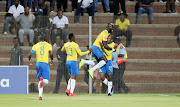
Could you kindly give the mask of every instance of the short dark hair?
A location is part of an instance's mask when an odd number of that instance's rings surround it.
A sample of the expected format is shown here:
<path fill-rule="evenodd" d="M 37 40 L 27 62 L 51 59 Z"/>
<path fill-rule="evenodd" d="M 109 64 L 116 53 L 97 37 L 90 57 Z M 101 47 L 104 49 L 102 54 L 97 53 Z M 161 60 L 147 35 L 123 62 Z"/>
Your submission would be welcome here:
<path fill-rule="evenodd" d="M 107 35 L 111 37 L 111 39 L 113 39 L 113 35 Z"/>
<path fill-rule="evenodd" d="M 43 41 L 45 40 L 45 36 L 44 35 L 40 35 L 40 39 L 38 40 Z"/>
<path fill-rule="evenodd" d="M 13 40 L 17 39 L 18 40 L 20 39 L 18 37 L 14 37 Z"/>
<path fill-rule="evenodd" d="M 58 8 L 57 13 L 60 11 L 64 12 L 62 11 L 64 10 L 59 9 Z"/>
<path fill-rule="evenodd" d="M 74 34 L 72 33 L 69 34 L 69 38 L 70 40 L 73 36 L 74 38 Z"/>

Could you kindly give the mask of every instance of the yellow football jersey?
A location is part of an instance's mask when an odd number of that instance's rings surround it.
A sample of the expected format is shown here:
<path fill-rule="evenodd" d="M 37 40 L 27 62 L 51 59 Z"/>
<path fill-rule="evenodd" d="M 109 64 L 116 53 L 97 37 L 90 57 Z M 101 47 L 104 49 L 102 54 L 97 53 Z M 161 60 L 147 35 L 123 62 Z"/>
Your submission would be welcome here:
<path fill-rule="evenodd" d="M 36 54 L 37 62 L 43 62 L 48 63 L 49 61 L 48 62 L 49 55 L 49 51 L 52 51 L 52 47 L 51 44 L 48 43 L 44 41 L 38 43 L 34 45 L 33 46 L 31 52 L 34 53 L 35 51 Z"/>
<path fill-rule="evenodd" d="M 67 55 L 67 59 L 65 60 L 70 61 L 77 61 L 77 53 L 81 56 L 85 55 L 91 52 L 89 50 L 85 52 L 81 52 L 81 51 L 78 44 L 74 42 L 68 42 L 66 43 L 65 43 L 61 50 L 62 51 L 66 51 Z"/>
<path fill-rule="evenodd" d="M 108 60 L 112 60 L 112 55 L 113 51 L 112 50 L 108 50 L 104 48 L 102 49 L 105 51 L 105 55 L 107 59 Z M 113 42 L 108 44 L 107 44 L 110 48 L 114 48 L 115 47 L 115 43 Z"/>
<path fill-rule="evenodd" d="M 127 19 L 125 19 L 124 23 L 123 21 L 122 23 L 120 19 L 117 19 L 115 23 L 115 25 L 118 25 L 118 27 L 121 31 L 123 29 L 127 30 L 129 25 L 130 25 L 130 21 Z"/>
<path fill-rule="evenodd" d="M 100 48 L 101 50 L 101 47 L 99 43 L 102 43 L 102 41 L 107 41 L 107 36 L 108 38 L 109 32 L 106 30 L 105 30 L 101 32 L 98 36 L 93 44 L 94 45 Z"/>

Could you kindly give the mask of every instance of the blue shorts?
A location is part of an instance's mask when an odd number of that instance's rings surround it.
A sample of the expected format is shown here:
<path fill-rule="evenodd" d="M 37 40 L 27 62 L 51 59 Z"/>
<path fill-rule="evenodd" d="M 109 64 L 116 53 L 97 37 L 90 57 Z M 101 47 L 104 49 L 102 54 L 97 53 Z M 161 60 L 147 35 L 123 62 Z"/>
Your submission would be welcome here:
<path fill-rule="evenodd" d="M 76 61 L 66 61 L 66 65 L 68 70 L 71 76 L 72 75 L 79 75 L 79 73 L 78 62 Z"/>
<path fill-rule="evenodd" d="M 102 50 L 98 47 L 94 45 L 92 45 L 91 49 L 92 47 L 92 51 L 93 55 L 96 59 L 97 60 L 106 55 L 102 52 L 104 51 L 100 51 Z"/>
<path fill-rule="evenodd" d="M 104 65 L 104 66 L 100 68 L 99 73 L 101 73 L 112 74 L 113 73 L 112 60 L 107 60 L 109 61 L 105 64 L 107 65 Z"/>
<path fill-rule="evenodd" d="M 37 76 L 40 81 L 40 77 L 43 77 L 43 79 L 47 79 L 49 82 L 50 76 L 50 69 L 48 63 L 42 62 L 37 62 L 36 64 Z"/>

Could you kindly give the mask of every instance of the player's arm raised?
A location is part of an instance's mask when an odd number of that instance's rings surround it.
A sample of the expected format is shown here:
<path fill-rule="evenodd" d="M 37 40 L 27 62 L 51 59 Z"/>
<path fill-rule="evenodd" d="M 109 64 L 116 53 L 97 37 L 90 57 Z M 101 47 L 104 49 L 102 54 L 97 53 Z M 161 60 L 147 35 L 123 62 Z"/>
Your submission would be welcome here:
<path fill-rule="evenodd" d="M 108 50 L 104 48 L 103 44 L 100 44 L 101 46 L 102 51 L 108 56 L 112 54 L 114 52 L 112 50 Z"/>
<path fill-rule="evenodd" d="M 92 50 L 92 49 L 87 50 L 89 51 L 83 52 L 81 51 L 78 45 L 77 44 L 75 48 L 77 52 L 80 56 L 81 56 L 85 55 L 93 51 Z"/>
<path fill-rule="evenodd" d="M 107 45 L 107 41 L 103 41 L 103 45 L 105 49 L 110 50 L 112 50 L 112 48 L 111 48 Z"/>

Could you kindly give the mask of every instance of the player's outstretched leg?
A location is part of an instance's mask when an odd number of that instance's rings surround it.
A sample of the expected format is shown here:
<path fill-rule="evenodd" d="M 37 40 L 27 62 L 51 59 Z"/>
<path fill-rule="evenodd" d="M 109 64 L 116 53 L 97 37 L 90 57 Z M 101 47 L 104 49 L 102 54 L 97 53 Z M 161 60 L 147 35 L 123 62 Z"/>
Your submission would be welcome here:
<path fill-rule="evenodd" d="M 67 95 L 68 97 L 70 93 L 70 87 L 71 89 L 70 85 L 71 87 L 71 77 L 68 81 L 68 83 L 67 88 L 65 92 Z"/>
<path fill-rule="evenodd" d="M 92 60 L 87 60 L 81 59 L 79 63 L 79 69 L 81 69 L 81 67 L 85 64 L 91 65 L 95 65 L 94 61 Z"/>
<path fill-rule="evenodd" d="M 102 60 L 96 65 L 90 69 L 88 71 L 91 77 L 93 78 L 93 72 L 97 69 L 102 67 L 106 64 L 107 60 L 105 56 L 105 58 L 103 57 L 102 59 L 104 60 Z"/>

